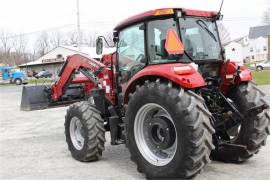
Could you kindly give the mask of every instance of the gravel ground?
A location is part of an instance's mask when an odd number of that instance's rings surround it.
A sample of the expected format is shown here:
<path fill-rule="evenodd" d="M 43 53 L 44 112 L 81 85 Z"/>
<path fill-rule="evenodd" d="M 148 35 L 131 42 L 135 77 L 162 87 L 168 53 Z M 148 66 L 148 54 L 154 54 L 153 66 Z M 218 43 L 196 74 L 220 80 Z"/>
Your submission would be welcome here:
<path fill-rule="evenodd" d="M 91 163 L 82 163 L 72 159 L 66 145 L 64 133 L 64 118 L 67 107 L 28 112 L 24 112 L 19 110 L 21 94 L 21 87 L 15 86 L 0 86 L 0 175 L 0 179 L 85 179 L 95 180 L 114 179 L 119 180 L 145 179 L 144 175 L 137 173 L 136 166 L 129 158 L 129 153 L 124 145 L 116 146 L 111 146 L 109 142 L 109 138 L 107 133 L 107 138 L 106 149 L 102 158 L 100 161 Z M 268 138 L 268 145 L 261 150 L 260 153 L 248 161 L 240 165 L 234 164 L 226 164 L 213 161 L 210 165 L 205 168 L 204 172 L 197 176 L 195 180 L 214 180 L 219 179 L 228 180 L 235 179 L 239 180 L 242 179 L 249 180 L 258 179 L 262 180 L 269 179 L 270 175 L 270 138 Z M 267 95 L 267 101 L 270 102 L 270 86 L 259 86 Z"/>

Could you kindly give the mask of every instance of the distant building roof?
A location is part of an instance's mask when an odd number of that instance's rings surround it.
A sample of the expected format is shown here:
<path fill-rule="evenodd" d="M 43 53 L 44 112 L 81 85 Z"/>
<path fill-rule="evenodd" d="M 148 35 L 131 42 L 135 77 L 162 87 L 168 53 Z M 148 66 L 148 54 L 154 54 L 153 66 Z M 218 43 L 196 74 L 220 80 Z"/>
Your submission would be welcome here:
<path fill-rule="evenodd" d="M 261 26 L 251 27 L 249 31 L 249 39 L 256 39 L 260 37 L 262 37 L 266 38 L 270 33 L 270 25 L 264 25 L 266 26 Z"/>
<path fill-rule="evenodd" d="M 237 43 L 242 44 L 243 39 L 247 37 L 248 36 L 244 36 L 237 38 L 228 42 L 224 43 L 223 46 L 226 46 L 233 42 Z"/>
<path fill-rule="evenodd" d="M 66 60 L 66 56 L 62 58 L 58 59 L 55 57 L 55 53 L 53 52 L 57 51 L 60 53 L 62 52 L 60 51 L 66 50 L 68 51 L 66 55 L 81 54 L 88 55 L 92 58 L 100 58 L 103 56 L 101 55 L 97 55 L 96 52 L 96 48 L 94 47 L 81 47 L 81 51 L 78 51 L 78 47 L 68 46 L 58 46 L 47 53 L 43 56 L 34 61 L 28 62 L 29 63 L 19 65 L 19 67 L 31 66 L 43 64 L 62 63 Z M 115 48 L 103 48 L 103 54 L 107 54 L 111 53 L 115 51 Z"/>

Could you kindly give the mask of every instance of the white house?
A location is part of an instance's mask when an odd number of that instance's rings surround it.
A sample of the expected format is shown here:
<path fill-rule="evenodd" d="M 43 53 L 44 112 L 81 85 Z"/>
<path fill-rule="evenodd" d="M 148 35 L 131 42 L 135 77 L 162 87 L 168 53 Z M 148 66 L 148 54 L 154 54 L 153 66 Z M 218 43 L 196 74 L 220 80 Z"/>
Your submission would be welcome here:
<path fill-rule="evenodd" d="M 248 61 L 253 62 L 258 62 L 262 61 L 267 60 L 269 52 L 268 38 L 270 38 L 270 25 L 264 25 L 266 26 L 261 26 L 251 27 L 250 29 L 248 38 L 249 40 L 248 46 L 246 46 L 245 55 L 245 57 Z"/>
<path fill-rule="evenodd" d="M 230 59 L 239 62 L 258 62 L 266 60 L 270 57 L 270 52 L 269 48 L 270 40 L 270 25 L 265 25 L 267 26 L 261 26 L 251 27 L 248 36 L 245 36 L 234 40 L 224 45 L 225 49 L 226 59 Z"/>
<path fill-rule="evenodd" d="M 251 39 L 249 40 L 249 44 L 246 48 L 246 58 L 248 59 L 252 62 L 258 62 L 263 61 L 267 59 L 268 51 L 268 38 L 265 38 L 261 36 L 256 39 Z"/>
<path fill-rule="evenodd" d="M 57 77 L 57 73 L 62 66 L 68 56 L 76 54 L 81 54 L 90 56 L 92 58 L 96 59 L 100 59 L 102 55 L 97 55 L 96 52 L 96 48 L 94 47 L 81 47 L 81 52 L 80 50 L 79 52 L 77 47 L 69 46 L 60 46 L 53 49 L 47 53 L 43 56 L 34 61 L 25 64 L 19 65 L 20 68 L 27 72 L 31 72 L 36 71 L 34 72 L 39 72 L 44 69 L 50 71 L 53 75 L 54 78 Z M 115 51 L 115 48 L 104 48 L 103 50 L 103 54 L 107 54 Z"/>
<path fill-rule="evenodd" d="M 243 63 L 244 58 L 244 54 L 243 53 L 244 49 L 242 45 L 243 44 L 237 43 L 239 42 L 231 41 L 233 42 L 229 42 L 225 47 L 225 53 L 226 59 L 230 59 L 232 61 L 240 63 Z"/>

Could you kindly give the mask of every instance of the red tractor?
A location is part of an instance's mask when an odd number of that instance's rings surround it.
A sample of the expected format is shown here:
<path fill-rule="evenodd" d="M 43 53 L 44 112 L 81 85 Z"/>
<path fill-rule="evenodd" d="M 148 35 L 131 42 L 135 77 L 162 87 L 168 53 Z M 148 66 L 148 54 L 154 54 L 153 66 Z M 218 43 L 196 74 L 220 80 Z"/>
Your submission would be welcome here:
<path fill-rule="evenodd" d="M 94 161 L 99 159 L 104 151 L 105 135 L 106 130 L 110 132 L 112 145 L 126 144 L 131 154 L 131 159 L 137 164 L 139 172 L 145 173 L 148 178 L 192 178 L 202 170 L 204 166 L 210 162 L 210 157 L 215 160 L 239 163 L 248 159 L 258 152 L 261 146 L 265 144 L 267 136 L 270 132 L 270 125 L 269 106 L 264 99 L 264 94 L 252 81 L 252 75 L 248 69 L 233 62 L 224 60 L 224 51 L 221 45 L 216 21 L 221 18 L 220 13 L 177 8 L 153 10 L 131 17 L 117 25 L 114 30 L 115 53 L 104 55 L 100 61 L 81 55 L 75 55 L 68 58 L 60 74 L 60 79 L 50 87 L 41 87 L 42 95 L 46 105 L 64 100 L 74 93 L 67 93 L 70 86 L 76 84 L 80 87 L 77 96 L 87 100 L 72 104 L 67 111 L 65 122 L 65 131 L 68 148 L 75 159 L 81 161 Z M 101 54 L 103 45 L 103 38 L 97 38 L 97 52 Z M 74 79 L 74 75 L 80 71 L 85 77 L 81 79 Z"/>

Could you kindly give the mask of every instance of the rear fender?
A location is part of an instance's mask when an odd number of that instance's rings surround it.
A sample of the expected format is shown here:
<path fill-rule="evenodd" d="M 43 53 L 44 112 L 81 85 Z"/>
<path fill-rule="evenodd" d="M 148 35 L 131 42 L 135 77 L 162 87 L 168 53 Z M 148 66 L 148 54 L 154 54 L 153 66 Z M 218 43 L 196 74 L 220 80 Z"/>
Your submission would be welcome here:
<path fill-rule="evenodd" d="M 124 103 L 127 103 L 129 94 L 135 91 L 136 87 L 136 85 L 143 83 L 145 80 L 161 78 L 162 79 L 166 79 L 171 81 L 187 89 L 192 89 L 200 87 L 205 86 L 205 82 L 203 78 L 199 72 L 190 65 L 188 64 L 175 63 L 173 64 L 168 64 L 150 65 L 146 67 L 142 70 L 138 72 L 135 76 L 134 75 L 125 87 L 124 85 Z M 190 67 L 190 71 L 186 73 L 182 74 L 176 73 L 175 71 L 175 67 L 184 67 L 182 66 L 186 66 Z"/>
<path fill-rule="evenodd" d="M 220 72 L 220 76 L 224 79 L 223 83 L 221 87 L 223 93 L 227 93 L 229 91 L 231 83 L 238 85 L 242 83 L 243 82 L 247 82 L 252 80 L 253 79 L 252 76 L 251 71 L 246 67 L 242 65 L 240 65 L 235 62 L 229 62 L 227 68 L 226 73 L 226 77 L 224 77 L 224 72 L 226 65 L 226 63 L 224 63 L 221 67 Z M 235 77 L 234 82 L 233 79 L 235 74 L 238 67 L 239 65 L 240 67 L 240 72 L 239 76 Z"/>

